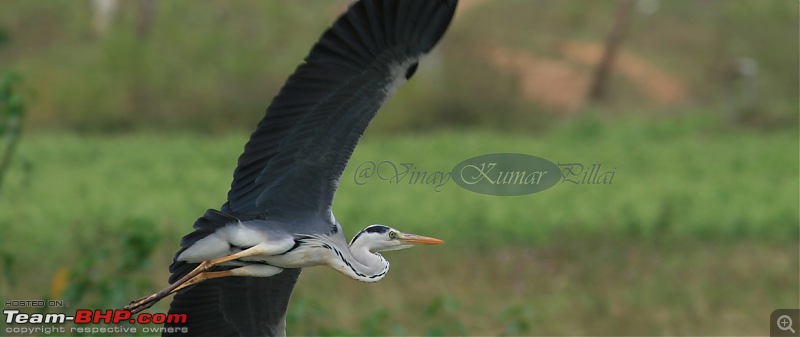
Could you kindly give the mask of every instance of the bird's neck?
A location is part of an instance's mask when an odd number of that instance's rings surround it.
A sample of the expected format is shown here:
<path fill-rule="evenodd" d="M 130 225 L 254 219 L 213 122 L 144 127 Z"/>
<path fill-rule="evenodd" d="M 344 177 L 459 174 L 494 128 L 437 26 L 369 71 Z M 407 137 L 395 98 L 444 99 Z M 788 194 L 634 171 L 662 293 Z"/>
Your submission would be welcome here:
<path fill-rule="evenodd" d="M 349 276 L 354 279 L 365 282 L 375 282 L 382 279 L 388 271 L 389 267 L 389 262 L 379 254 L 370 252 L 368 248 L 356 241 L 351 244 L 348 249 L 335 249 L 331 266 L 342 273 Z"/>

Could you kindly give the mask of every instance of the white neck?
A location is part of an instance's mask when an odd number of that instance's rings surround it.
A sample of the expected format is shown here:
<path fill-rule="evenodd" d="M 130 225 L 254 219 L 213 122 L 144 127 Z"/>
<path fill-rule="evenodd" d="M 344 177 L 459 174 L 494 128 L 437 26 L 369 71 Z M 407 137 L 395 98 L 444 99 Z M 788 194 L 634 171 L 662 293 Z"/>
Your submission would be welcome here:
<path fill-rule="evenodd" d="M 357 240 L 348 247 L 332 250 L 332 256 L 330 260 L 330 266 L 342 273 L 354 279 L 364 282 L 375 282 L 382 279 L 388 271 L 389 267 L 389 263 L 379 254 L 370 252 L 368 248 L 361 244 Z"/>

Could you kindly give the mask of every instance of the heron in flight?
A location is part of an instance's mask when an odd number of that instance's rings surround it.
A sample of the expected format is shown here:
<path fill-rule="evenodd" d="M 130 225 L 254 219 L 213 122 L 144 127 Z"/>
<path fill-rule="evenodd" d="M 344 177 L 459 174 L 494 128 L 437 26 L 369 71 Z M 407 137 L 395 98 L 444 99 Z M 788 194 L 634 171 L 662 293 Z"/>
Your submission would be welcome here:
<path fill-rule="evenodd" d="M 359 281 L 374 282 L 384 278 L 390 265 L 380 252 L 443 243 L 438 239 L 406 233 L 384 225 L 372 225 L 357 233 L 348 244 L 332 211 L 334 196 L 343 171 L 359 139 L 383 102 L 416 71 L 419 58 L 430 51 L 445 32 L 454 13 L 457 0 L 363 0 L 354 4 L 324 33 L 273 100 L 239 158 L 227 200 L 219 210 L 209 210 L 194 223 L 194 231 L 185 236 L 171 266 L 170 286 L 156 293 L 132 302 L 124 308 L 136 313 L 146 309 L 162 298 L 176 292 L 168 312 L 187 314 L 188 322 L 177 326 L 186 327 L 190 335 L 285 335 L 285 315 L 291 293 L 302 268 L 325 265 Z"/>

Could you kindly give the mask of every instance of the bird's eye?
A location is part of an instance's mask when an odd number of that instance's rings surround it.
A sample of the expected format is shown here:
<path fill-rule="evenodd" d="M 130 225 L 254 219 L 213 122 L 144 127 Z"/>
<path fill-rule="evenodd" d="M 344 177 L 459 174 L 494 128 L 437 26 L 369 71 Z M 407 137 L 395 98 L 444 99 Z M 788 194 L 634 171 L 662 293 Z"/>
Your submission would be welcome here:
<path fill-rule="evenodd" d="M 389 233 L 389 237 L 392 239 L 396 238 L 397 235 L 395 231 L 390 231 Z"/>

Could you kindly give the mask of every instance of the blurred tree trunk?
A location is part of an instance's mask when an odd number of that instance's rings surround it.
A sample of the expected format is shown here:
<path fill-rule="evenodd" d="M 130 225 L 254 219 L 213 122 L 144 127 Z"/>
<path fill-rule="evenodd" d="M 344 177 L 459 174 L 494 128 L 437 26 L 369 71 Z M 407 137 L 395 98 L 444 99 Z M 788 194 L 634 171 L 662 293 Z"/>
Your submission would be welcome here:
<path fill-rule="evenodd" d="M 138 5 L 138 12 L 136 28 L 137 34 L 139 38 L 146 38 L 150 31 L 152 25 L 156 10 L 156 2 L 153 0 L 141 0 Z"/>
<path fill-rule="evenodd" d="M 22 124 L 22 120 L 25 110 L 24 101 L 19 90 L 20 77 L 15 73 L 8 71 L 0 73 L 0 140 L 3 144 L 0 144 L 0 176 L 0 188 L 2 185 L 4 175 L 9 169 L 14 151 L 21 135 Z"/>
<path fill-rule="evenodd" d="M 628 27 L 630 10 L 633 4 L 633 0 L 618 0 L 614 26 L 606 40 L 604 51 L 595 71 L 595 75 L 589 90 L 589 98 L 593 101 L 600 101 L 606 98 L 608 78 L 611 72 L 617 53 Z"/>
<path fill-rule="evenodd" d="M 107 33 L 117 12 L 119 3 L 118 0 L 92 0 L 92 24 L 93 32 L 96 37 L 104 37 Z"/>

